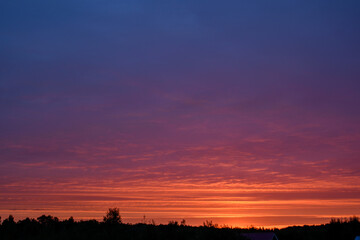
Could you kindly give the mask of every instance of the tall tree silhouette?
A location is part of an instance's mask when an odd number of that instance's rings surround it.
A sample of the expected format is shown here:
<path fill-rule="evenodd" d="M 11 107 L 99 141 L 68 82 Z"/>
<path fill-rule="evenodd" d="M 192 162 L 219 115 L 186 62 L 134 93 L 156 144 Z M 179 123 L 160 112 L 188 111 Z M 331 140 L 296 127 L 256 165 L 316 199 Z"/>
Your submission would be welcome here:
<path fill-rule="evenodd" d="M 9 225 L 15 225 L 15 223 L 13 215 L 9 215 L 9 217 L 2 222 L 2 225 L 5 227 Z"/>
<path fill-rule="evenodd" d="M 121 217 L 120 215 L 119 208 L 109 208 L 106 214 L 107 215 L 103 217 L 103 221 L 106 223 L 111 224 L 118 224 L 122 223 Z"/>

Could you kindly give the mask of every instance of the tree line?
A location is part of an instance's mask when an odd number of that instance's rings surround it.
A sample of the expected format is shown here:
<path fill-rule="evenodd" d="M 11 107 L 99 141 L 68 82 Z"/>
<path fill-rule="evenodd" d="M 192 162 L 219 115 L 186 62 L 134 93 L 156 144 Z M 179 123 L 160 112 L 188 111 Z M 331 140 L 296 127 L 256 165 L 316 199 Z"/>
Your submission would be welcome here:
<path fill-rule="evenodd" d="M 91 220 L 85 220 L 75 221 L 73 217 L 64 220 L 60 220 L 56 217 L 49 215 L 42 215 L 35 219 L 31 218 L 26 218 L 16 222 L 12 214 L 2 221 L 0 220 L 0 239 L 5 240 L 30 239 L 43 240 L 41 239 L 54 240 L 66 239 L 73 240 L 83 239 L 90 240 L 94 239 L 149 240 L 166 240 L 170 239 L 175 240 L 210 240 L 246 240 L 242 233 L 272 231 L 277 235 L 279 240 L 354 240 L 355 236 L 360 235 L 360 222 L 358 217 L 345 218 L 341 219 L 332 219 L 328 224 L 316 225 L 294 226 L 281 229 L 270 229 L 250 227 L 248 228 L 234 228 L 226 226 L 220 226 L 210 221 L 205 221 L 202 226 L 195 227 L 187 225 L 185 219 L 180 222 L 170 220 L 168 224 L 161 224 L 157 225 L 152 221 L 133 224 L 123 223 L 120 213 L 119 208 L 110 208 L 103 217 L 103 221 Z"/>

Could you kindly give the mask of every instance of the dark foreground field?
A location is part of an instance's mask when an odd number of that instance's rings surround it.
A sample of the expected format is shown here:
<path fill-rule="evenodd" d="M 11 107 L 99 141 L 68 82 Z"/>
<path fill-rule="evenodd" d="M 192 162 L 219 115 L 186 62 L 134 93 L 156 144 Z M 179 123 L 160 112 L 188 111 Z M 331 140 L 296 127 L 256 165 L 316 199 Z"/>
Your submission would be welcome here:
<path fill-rule="evenodd" d="M 33 239 L 43 240 L 64 239 L 84 239 L 88 240 L 93 239 L 97 239 L 148 240 L 183 240 L 187 239 L 202 240 L 238 240 L 247 239 L 240 234 L 251 232 L 271 231 L 277 234 L 279 240 L 350 240 L 354 240 L 355 236 L 360 234 L 360 226 L 359 219 L 355 217 L 353 218 L 340 220 L 340 219 L 333 220 L 329 223 L 324 225 L 312 226 L 290 227 L 282 229 L 259 229 L 251 228 L 247 229 L 233 228 L 219 228 L 209 222 L 199 227 L 188 226 L 184 223 L 171 222 L 167 225 L 141 224 L 124 224 L 119 221 L 106 221 L 100 222 L 93 220 L 76 222 L 71 218 L 67 220 L 60 221 L 55 217 L 44 215 L 36 219 L 27 219 L 16 222 L 10 217 L 4 220 L 0 226 L 0 240 Z"/>

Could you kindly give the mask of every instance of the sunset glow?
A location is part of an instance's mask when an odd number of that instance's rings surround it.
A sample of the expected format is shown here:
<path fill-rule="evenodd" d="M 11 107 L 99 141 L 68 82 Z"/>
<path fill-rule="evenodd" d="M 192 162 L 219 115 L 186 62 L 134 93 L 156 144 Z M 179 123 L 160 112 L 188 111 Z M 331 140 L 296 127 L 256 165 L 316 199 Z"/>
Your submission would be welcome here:
<path fill-rule="evenodd" d="M 15 219 L 50 214 L 60 218 L 91 219 L 101 220 L 108 208 L 119 207 L 124 222 L 134 223 L 154 219 L 156 223 L 185 219 L 188 224 L 201 225 L 206 219 L 222 225 L 279 227 L 326 223 L 333 217 L 360 216 L 360 2 L 353 1 L 230 1 L 221 5 L 219 1 L 206 1 L 206 5 L 193 1 L 162 1 L 151 4 L 147 1 L 51 1 L 35 1 L 1 1 L 0 10 L 0 217 L 14 215 Z"/>

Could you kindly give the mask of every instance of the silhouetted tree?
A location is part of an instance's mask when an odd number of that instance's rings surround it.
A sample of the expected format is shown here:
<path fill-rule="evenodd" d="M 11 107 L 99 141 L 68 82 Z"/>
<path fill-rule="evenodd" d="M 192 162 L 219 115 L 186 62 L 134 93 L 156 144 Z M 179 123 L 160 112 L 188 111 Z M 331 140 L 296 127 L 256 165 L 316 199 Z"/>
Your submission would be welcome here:
<path fill-rule="evenodd" d="M 211 219 L 209 222 L 209 220 L 205 220 L 207 221 L 203 222 L 203 226 L 205 227 L 214 228 L 218 228 L 219 227 L 218 224 L 214 224 Z"/>
<path fill-rule="evenodd" d="M 109 208 L 106 214 L 107 215 L 103 217 L 103 221 L 106 223 L 111 224 L 118 224 L 122 223 L 121 217 L 120 215 L 119 208 Z"/>
<path fill-rule="evenodd" d="M 5 228 L 6 226 L 15 224 L 14 217 L 12 215 L 8 215 L 10 216 L 6 219 L 5 218 L 2 224 Z"/>
<path fill-rule="evenodd" d="M 74 223 L 74 219 L 72 215 L 67 221 L 71 224 Z"/>
<path fill-rule="evenodd" d="M 43 215 L 37 218 L 37 219 L 40 224 L 51 224 L 57 222 L 59 222 L 59 219 L 56 217 L 54 217 L 50 215 L 46 216 L 47 215 Z"/>
<path fill-rule="evenodd" d="M 180 224 L 182 226 L 186 226 L 186 220 L 184 219 L 183 218 Z"/>
<path fill-rule="evenodd" d="M 143 215 L 142 223 L 145 224 L 147 223 L 146 217 L 147 216 Z"/>
<path fill-rule="evenodd" d="M 171 221 L 168 222 L 168 226 L 179 226 L 178 222 L 176 221 L 171 220 Z"/>

